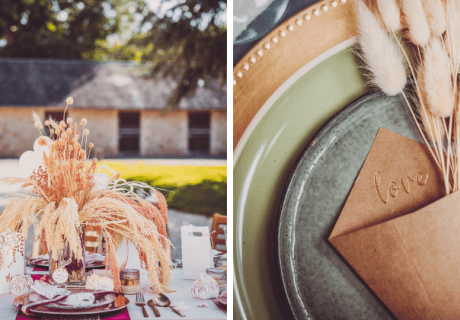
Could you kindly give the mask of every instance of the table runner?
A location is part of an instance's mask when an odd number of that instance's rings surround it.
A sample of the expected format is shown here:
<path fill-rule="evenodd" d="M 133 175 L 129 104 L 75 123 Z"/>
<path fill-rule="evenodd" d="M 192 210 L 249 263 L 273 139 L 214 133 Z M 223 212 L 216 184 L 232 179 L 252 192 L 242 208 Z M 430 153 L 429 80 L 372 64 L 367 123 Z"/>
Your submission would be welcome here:
<path fill-rule="evenodd" d="M 215 304 L 218 308 L 226 314 L 227 314 L 227 310 L 226 306 L 218 301 L 217 298 L 212 298 L 214 299 L 211 299 Z"/>
<path fill-rule="evenodd" d="M 131 319 L 127 308 L 121 310 L 105 314 L 99 314 L 100 320 L 129 320 Z M 62 316 L 56 315 L 46 315 L 28 316 L 24 314 L 20 311 L 18 311 L 18 313 L 16 317 L 16 320 L 30 320 L 53 319 L 60 319 L 61 317 Z M 82 315 L 80 318 L 72 316 L 71 320 L 72 319 L 88 319 L 88 315 Z"/>

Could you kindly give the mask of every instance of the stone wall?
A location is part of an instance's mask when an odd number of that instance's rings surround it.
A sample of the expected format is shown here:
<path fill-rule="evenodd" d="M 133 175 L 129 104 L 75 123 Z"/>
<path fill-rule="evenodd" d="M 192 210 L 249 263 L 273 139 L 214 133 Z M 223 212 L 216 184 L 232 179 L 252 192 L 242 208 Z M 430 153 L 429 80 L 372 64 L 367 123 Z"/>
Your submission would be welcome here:
<path fill-rule="evenodd" d="M 217 156 L 226 155 L 227 151 L 227 111 L 211 111 L 210 127 L 211 131 L 210 144 L 210 151 L 211 155 Z"/>
<path fill-rule="evenodd" d="M 140 155 L 145 157 L 156 156 L 188 156 L 188 113 L 185 111 L 169 111 L 165 113 L 158 111 L 141 111 L 141 121 L 140 126 L 141 130 L 140 141 Z"/>
<path fill-rule="evenodd" d="M 19 157 L 24 151 L 33 150 L 34 141 L 40 136 L 38 129 L 34 127 L 34 122 L 32 118 L 32 111 L 35 111 L 40 118 L 43 119 L 45 112 L 38 108 L 0 108 L 0 157 Z"/>
<path fill-rule="evenodd" d="M 180 157 L 189 156 L 188 137 L 188 111 L 169 111 L 165 113 L 161 111 L 140 111 L 140 156 L 149 157 L 167 156 L 172 157 L 176 156 Z M 1 107 L 0 112 L 0 157 L 18 157 L 24 152 L 33 148 L 33 143 L 39 135 L 32 119 L 32 113 L 34 109 L 43 122 L 47 108 L 15 108 Z M 119 139 L 118 134 L 118 110 L 105 110 L 71 109 L 66 113 L 78 123 L 84 116 L 88 121 L 87 127 L 90 131 L 88 142 L 94 143 L 95 149 L 90 156 L 98 158 L 108 158 L 117 156 Z M 211 111 L 210 129 L 210 155 L 219 156 L 225 155 L 227 151 L 227 113 L 223 111 Z"/>
<path fill-rule="evenodd" d="M 86 118 L 89 121 L 86 127 L 90 132 L 88 139 L 88 143 L 92 142 L 95 146 L 90 156 L 92 158 L 94 157 L 100 159 L 114 157 L 118 155 L 118 145 L 119 141 L 118 134 L 118 110 L 99 110 L 77 109 L 70 109 L 68 112 L 68 116 L 72 117 L 76 123 L 80 123 L 82 118 Z M 82 127 L 79 128 L 82 132 Z"/>

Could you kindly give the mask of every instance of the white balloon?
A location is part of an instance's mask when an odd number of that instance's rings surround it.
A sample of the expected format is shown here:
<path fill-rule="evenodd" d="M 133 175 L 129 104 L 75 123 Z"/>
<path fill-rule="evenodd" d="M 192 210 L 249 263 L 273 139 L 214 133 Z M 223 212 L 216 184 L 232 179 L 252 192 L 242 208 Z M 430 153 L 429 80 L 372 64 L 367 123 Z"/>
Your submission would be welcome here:
<path fill-rule="evenodd" d="M 36 153 L 32 151 L 25 151 L 21 156 L 19 160 L 19 164 L 22 171 L 29 176 L 33 173 L 33 170 L 37 170 L 41 164 L 42 166 L 43 164 L 43 157 L 41 157 Z"/>
<path fill-rule="evenodd" d="M 39 154 L 42 158 L 43 156 L 43 151 L 48 157 L 50 154 L 50 150 L 49 146 L 51 145 L 52 141 L 49 137 L 41 136 L 43 137 L 39 137 L 34 143 L 33 149 L 35 153 Z M 39 145 L 38 141 L 41 139 L 44 139 L 46 144 L 43 146 Z"/>

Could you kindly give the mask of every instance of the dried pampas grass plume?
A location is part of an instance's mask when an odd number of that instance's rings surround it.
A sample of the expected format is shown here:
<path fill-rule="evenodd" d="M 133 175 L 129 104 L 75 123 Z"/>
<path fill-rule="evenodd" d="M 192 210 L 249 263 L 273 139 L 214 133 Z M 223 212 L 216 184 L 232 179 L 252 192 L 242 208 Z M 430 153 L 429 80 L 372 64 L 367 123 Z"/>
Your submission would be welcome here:
<path fill-rule="evenodd" d="M 378 8 L 384 24 L 387 30 L 391 32 L 397 31 L 397 30 L 401 29 L 400 10 L 395 0 L 377 0 Z"/>
<path fill-rule="evenodd" d="M 451 72 L 450 72 L 448 56 L 441 42 L 438 38 L 433 38 L 430 42 L 425 51 L 423 64 L 419 72 L 423 74 L 423 89 L 426 94 L 426 99 L 428 107 L 432 114 L 438 117 L 448 117 L 452 115 L 454 106 L 454 101 L 452 91 Z"/>
<path fill-rule="evenodd" d="M 423 0 L 423 6 L 425 11 L 426 17 L 432 32 L 434 36 L 442 36 L 446 29 L 446 17 L 442 2 L 439 0 Z"/>
<path fill-rule="evenodd" d="M 420 0 L 401 0 L 402 4 L 402 10 L 405 16 L 405 20 L 409 31 L 409 37 L 411 41 L 415 44 L 419 46 L 425 46 L 428 42 L 431 36 L 430 29 L 425 14 L 424 9 Z"/>
<path fill-rule="evenodd" d="M 363 58 L 368 68 L 372 73 L 372 82 L 377 86 L 385 93 L 391 96 L 398 94 L 406 85 L 407 79 L 402 57 L 389 36 L 381 26 L 379 22 L 361 0 L 357 0 L 356 3 L 358 14 L 360 37 L 360 42 L 363 53 Z"/>
<path fill-rule="evenodd" d="M 57 131 L 58 130 L 60 130 L 60 128 L 58 124 L 53 120 L 50 118 L 48 119 L 50 120 L 48 120 L 53 128 Z"/>
<path fill-rule="evenodd" d="M 40 126 L 42 129 L 43 127 L 41 120 L 37 114 L 33 111 L 32 114 L 34 121 L 36 127 Z"/>

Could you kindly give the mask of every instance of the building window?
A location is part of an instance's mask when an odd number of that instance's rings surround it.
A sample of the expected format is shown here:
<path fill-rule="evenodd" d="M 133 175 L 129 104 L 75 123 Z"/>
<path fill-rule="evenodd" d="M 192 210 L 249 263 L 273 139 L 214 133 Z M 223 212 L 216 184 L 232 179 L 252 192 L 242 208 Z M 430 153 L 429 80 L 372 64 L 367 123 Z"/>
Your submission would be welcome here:
<path fill-rule="evenodd" d="M 189 149 L 190 153 L 195 154 L 210 154 L 210 112 L 194 112 L 189 114 L 188 118 L 189 120 Z"/>
<path fill-rule="evenodd" d="M 139 155 L 140 120 L 140 112 L 119 112 L 119 150 L 121 156 L 135 156 Z"/>
<path fill-rule="evenodd" d="M 64 120 L 64 112 L 63 110 L 61 111 L 46 111 L 45 114 L 45 120 L 49 119 L 50 118 L 58 124 L 62 121 Z M 50 136 L 49 127 L 45 126 L 44 126 L 45 128 L 44 129 L 47 136 Z M 69 116 L 67 111 L 66 113 L 67 117 Z"/>

